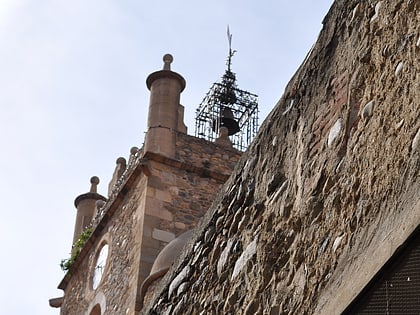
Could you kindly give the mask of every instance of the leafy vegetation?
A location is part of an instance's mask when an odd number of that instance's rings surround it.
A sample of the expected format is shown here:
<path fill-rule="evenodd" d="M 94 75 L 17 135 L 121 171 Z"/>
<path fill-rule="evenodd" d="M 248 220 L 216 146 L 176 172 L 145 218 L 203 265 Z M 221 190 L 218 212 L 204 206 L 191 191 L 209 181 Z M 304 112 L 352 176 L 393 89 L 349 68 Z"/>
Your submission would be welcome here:
<path fill-rule="evenodd" d="M 84 231 L 73 245 L 73 249 L 70 258 L 61 260 L 60 265 L 61 269 L 65 272 L 69 270 L 71 266 L 74 262 L 79 254 L 81 250 L 91 235 L 93 230 L 92 227 L 87 227 Z"/>

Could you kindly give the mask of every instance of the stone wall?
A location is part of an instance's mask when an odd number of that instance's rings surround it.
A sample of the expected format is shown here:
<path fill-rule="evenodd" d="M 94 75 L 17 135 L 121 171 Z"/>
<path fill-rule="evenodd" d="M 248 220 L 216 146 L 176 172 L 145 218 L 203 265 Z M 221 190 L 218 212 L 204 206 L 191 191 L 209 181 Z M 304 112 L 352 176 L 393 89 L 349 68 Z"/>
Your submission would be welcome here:
<path fill-rule="evenodd" d="M 169 159 L 162 156 L 146 153 L 145 158 L 150 173 L 148 177 L 146 197 L 144 207 L 140 284 L 148 276 L 155 259 L 164 246 L 180 234 L 195 227 L 200 219 L 209 208 L 221 186 L 227 179 L 240 156 L 240 152 L 234 149 L 227 149 L 216 145 L 207 141 L 177 132 L 176 151 L 176 159 Z"/>
<path fill-rule="evenodd" d="M 418 31 L 420 2 L 413 0 L 373 1 L 337 0 L 323 21 L 323 28 L 317 42 L 287 87 L 275 109 L 264 122 L 257 137 L 201 222 L 194 237 L 155 291 L 153 300 L 141 311 L 145 314 L 340 314 L 381 267 L 420 223 L 420 103 L 420 35 Z"/>
<path fill-rule="evenodd" d="M 176 159 L 184 163 L 194 164 L 192 165 L 206 169 L 210 172 L 217 173 L 225 175 L 224 182 L 232 172 L 241 154 L 241 152 L 232 147 L 219 145 L 209 141 L 181 133 L 178 133 L 176 143 L 177 150 L 176 155 Z"/>
<path fill-rule="evenodd" d="M 136 149 L 132 150 L 128 165 L 123 164 L 125 169 L 120 169 L 121 165 L 117 163 L 117 170 L 112 182 L 111 193 L 107 202 L 100 211 L 93 224 L 94 231 L 59 286 L 65 293 L 61 311 L 61 315 L 89 314 L 95 305 L 100 305 L 101 311 L 107 314 L 136 314 L 141 305 L 140 288 L 144 280 L 148 275 L 156 257 L 165 245 L 181 233 L 194 227 L 210 206 L 217 192 L 229 176 L 241 153 L 235 149 L 222 147 L 207 141 L 176 132 L 176 158 L 172 159 L 161 155 Z M 92 285 L 92 278 L 98 253 L 105 242 L 109 245 L 107 266 L 98 288 L 94 289 Z"/>
<path fill-rule="evenodd" d="M 132 263 L 137 261 L 140 254 L 139 232 L 142 221 L 138 219 L 141 213 L 141 204 L 144 199 L 145 187 L 147 177 L 143 175 L 128 192 L 114 201 L 115 207 L 108 209 L 110 217 L 112 211 L 112 220 L 106 220 L 107 224 L 103 221 L 96 229 L 70 270 L 60 285 L 65 291 L 64 300 L 61 310 L 61 315 L 87 314 L 97 304 L 101 304 L 102 310 L 108 309 L 110 314 L 129 314 L 135 310 L 136 292 L 140 264 Z M 96 258 L 103 242 L 109 243 L 109 254 L 105 272 L 98 289 L 94 290 L 92 286 L 93 271 Z"/>

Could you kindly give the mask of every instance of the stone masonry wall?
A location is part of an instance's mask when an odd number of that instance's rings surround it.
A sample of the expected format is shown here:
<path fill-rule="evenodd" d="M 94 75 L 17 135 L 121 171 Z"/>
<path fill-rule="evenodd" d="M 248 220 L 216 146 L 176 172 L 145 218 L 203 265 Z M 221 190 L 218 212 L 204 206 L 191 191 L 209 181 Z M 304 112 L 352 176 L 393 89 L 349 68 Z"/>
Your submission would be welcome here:
<path fill-rule="evenodd" d="M 178 133 L 176 143 L 177 152 L 176 153 L 176 159 L 182 162 L 192 164 L 198 167 L 203 167 L 213 172 L 222 174 L 229 176 L 237 163 L 238 160 L 241 155 L 241 152 L 231 147 L 222 146 L 206 140 L 181 133 Z"/>
<path fill-rule="evenodd" d="M 262 125 L 257 137 L 201 222 L 193 238 L 155 291 L 154 299 L 142 309 L 142 314 L 340 314 L 409 235 L 420 223 L 420 87 L 420 15 L 420 2 L 415 0 L 369 1 L 336 0 L 323 22 L 323 28 L 317 42 L 287 87 L 276 107 Z"/>
<path fill-rule="evenodd" d="M 65 291 L 64 302 L 61 311 L 62 315 L 84 314 L 97 303 L 106 306 L 107 314 L 130 314 L 134 312 L 135 306 L 139 268 L 138 262 L 140 254 L 139 231 L 143 220 L 139 220 L 142 200 L 145 200 L 145 186 L 147 177 L 141 176 L 136 185 L 126 194 L 107 225 L 96 229 L 97 233 L 93 235 L 82 251 L 88 255 L 84 257 L 79 257 L 74 266 L 68 271 L 71 275 Z M 108 261 L 101 282 L 95 291 L 92 287 L 92 278 L 95 259 L 104 241 L 109 245 Z"/>
<path fill-rule="evenodd" d="M 136 314 L 141 304 L 139 291 L 143 281 L 148 275 L 156 257 L 165 245 L 181 233 L 194 227 L 212 203 L 216 193 L 229 176 L 241 153 L 234 149 L 224 148 L 200 139 L 177 133 L 177 158 L 171 159 L 137 149 L 133 150 L 126 169 L 121 169 L 113 180 L 110 198 L 102 209 L 94 227 L 93 233 L 60 285 L 65 292 L 65 296 L 61 311 L 61 315 L 85 314 L 97 304 L 108 314 Z M 92 276 L 97 255 L 105 241 L 109 246 L 109 250 L 107 266 L 99 286 L 94 290 L 92 286 Z"/>
<path fill-rule="evenodd" d="M 178 133 L 176 146 L 177 150 L 176 160 L 172 160 L 158 156 L 145 154 L 150 172 L 147 183 L 147 190 L 144 208 L 144 214 L 141 259 L 140 276 L 140 284 L 148 276 L 156 257 L 165 246 L 177 236 L 188 230 L 194 228 L 213 202 L 215 195 L 231 173 L 240 156 L 240 152 L 233 149 L 226 149 L 204 140 Z"/>

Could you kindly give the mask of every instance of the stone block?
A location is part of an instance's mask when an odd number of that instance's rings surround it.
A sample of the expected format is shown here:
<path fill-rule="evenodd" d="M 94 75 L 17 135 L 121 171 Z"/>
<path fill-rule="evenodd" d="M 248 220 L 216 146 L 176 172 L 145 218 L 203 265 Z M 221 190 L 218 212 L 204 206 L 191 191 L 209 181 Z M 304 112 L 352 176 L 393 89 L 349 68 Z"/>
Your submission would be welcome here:
<path fill-rule="evenodd" d="M 158 229 L 154 228 L 152 232 L 152 238 L 154 238 L 154 239 L 168 243 L 174 239 L 175 238 L 175 234 L 171 232 L 165 231 Z"/>
<path fill-rule="evenodd" d="M 171 201 L 172 203 L 172 196 L 170 192 L 166 190 L 156 190 L 156 192 L 155 197 L 159 200 L 170 203 Z"/>
<path fill-rule="evenodd" d="M 148 197 L 147 200 L 145 207 L 145 214 L 151 216 L 159 218 L 164 220 L 171 221 L 173 220 L 173 216 L 171 212 L 167 210 L 163 207 L 163 202 L 160 200 L 153 198 Z"/>

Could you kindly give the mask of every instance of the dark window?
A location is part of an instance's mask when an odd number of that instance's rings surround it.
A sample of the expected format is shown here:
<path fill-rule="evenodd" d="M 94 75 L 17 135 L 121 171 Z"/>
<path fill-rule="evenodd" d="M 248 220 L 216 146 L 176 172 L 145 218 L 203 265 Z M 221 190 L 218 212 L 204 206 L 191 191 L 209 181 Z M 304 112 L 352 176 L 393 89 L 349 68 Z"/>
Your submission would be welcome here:
<path fill-rule="evenodd" d="M 348 315 L 359 314 L 373 314 L 396 315 L 402 314 L 406 315 L 415 314 L 420 314 L 420 234 L 417 230 L 402 247 L 380 271 L 345 311 L 344 314 Z"/>

